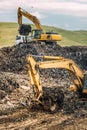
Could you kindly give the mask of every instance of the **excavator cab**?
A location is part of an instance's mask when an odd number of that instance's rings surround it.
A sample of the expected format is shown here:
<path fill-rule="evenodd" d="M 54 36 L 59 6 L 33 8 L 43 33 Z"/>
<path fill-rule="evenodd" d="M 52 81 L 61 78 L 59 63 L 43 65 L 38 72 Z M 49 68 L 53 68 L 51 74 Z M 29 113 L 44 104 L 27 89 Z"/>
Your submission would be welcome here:
<path fill-rule="evenodd" d="M 38 29 L 34 30 L 36 29 L 32 30 L 31 35 L 32 38 L 35 39 L 40 39 L 41 38 L 42 30 L 36 30 Z"/>
<path fill-rule="evenodd" d="M 31 39 L 35 41 L 41 41 L 47 43 L 53 43 L 58 41 L 61 40 L 61 35 L 56 34 L 58 33 L 48 32 L 44 33 L 43 30 L 38 29 L 34 29 L 33 31 L 32 29 L 31 35 Z"/>

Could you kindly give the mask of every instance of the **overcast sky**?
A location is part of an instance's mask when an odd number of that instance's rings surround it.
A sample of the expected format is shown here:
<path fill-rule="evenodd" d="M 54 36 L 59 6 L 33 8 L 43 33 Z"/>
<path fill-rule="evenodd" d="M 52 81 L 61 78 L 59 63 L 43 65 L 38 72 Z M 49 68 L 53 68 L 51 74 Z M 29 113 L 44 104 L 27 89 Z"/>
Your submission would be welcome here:
<path fill-rule="evenodd" d="M 19 6 L 25 10 L 29 12 L 38 17 L 41 23 L 41 24 L 46 25 L 50 25 L 65 29 L 70 30 L 87 30 L 87 0 L 0 0 L 0 21 L 11 22 L 17 22 L 17 10 Z M 25 19 L 23 19 L 23 23 L 27 23 L 25 22 L 32 23 L 29 20 Z"/>

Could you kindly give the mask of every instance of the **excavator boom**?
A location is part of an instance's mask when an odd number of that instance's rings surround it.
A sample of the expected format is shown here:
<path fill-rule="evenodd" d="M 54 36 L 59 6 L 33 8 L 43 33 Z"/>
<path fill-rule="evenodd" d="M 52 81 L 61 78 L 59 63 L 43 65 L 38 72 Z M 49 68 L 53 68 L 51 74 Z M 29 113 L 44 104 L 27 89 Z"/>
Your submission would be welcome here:
<path fill-rule="evenodd" d="M 34 16 L 28 12 L 24 10 L 20 7 L 18 9 L 18 24 L 21 25 L 22 25 L 22 16 L 26 17 L 27 18 L 33 22 L 38 30 L 42 30 L 42 27 L 39 21 L 36 16 Z"/>

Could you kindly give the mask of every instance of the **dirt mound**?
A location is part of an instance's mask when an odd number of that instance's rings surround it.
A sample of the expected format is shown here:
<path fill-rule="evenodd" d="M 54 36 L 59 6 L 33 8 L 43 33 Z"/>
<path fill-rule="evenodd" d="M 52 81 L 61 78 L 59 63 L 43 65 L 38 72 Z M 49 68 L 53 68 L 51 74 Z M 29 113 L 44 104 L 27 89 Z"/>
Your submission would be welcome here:
<path fill-rule="evenodd" d="M 47 44 L 49 45 L 45 45 L 38 43 L 31 43 L 27 44 L 23 44 L 11 47 L 2 48 L 0 51 L 0 61 L 1 59 L 0 67 L 0 71 L 10 72 L 14 72 L 18 73 L 19 72 L 23 72 L 27 70 L 26 61 L 26 57 L 28 54 L 39 55 L 41 54 L 46 55 L 60 55 L 64 54 L 62 52 L 62 48 L 59 46 L 57 45 L 56 47 L 56 44 L 51 45 Z"/>
<path fill-rule="evenodd" d="M 80 65 L 81 68 L 85 70 L 86 69 L 87 71 L 87 47 L 62 47 L 54 43 L 55 44 L 49 45 L 50 44 L 45 45 L 40 43 L 38 43 L 34 42 L 36 43 L 23 44 L 11 47 L 7 47 L 0 49 L 0 71 L 9 72 L 21 73 L 20 72 L 26 73 L 27 69 L 27 66 L 26 57 L 28 54 L 39 55 L 43 54 L 44 55 L 61 56 L 62 56 L 72 59 L 79 65 Z"/>
<path fill-rule="evenodd" d="M 8 72 L 1 72 L 0 75 L 0 99 L 1 99 L 7 95 L 7 94 L 11 94 L 14 90 L 15 89 L 16 89 L 22 86 L 29 86 L 29 79 L 27 75 L 22 75 Z"/>
<path fill-rule="evenodd" d="M 74 46 L 70 47 L 64 47 L 64 49 L 65 49 L 67 53 L 66 54 L 67 57 L 74 60 L 82 69 L 83 70 L 87 70 L 87 46 L 82 47 L 80 46 Z"/>
<path fill-rule="evenodd" d="M 54 98 L 54 90 L 56 93 L 56 95 L 59 91 L 59 87 L 63 92 L 65 97 L 64 99 L 64 103 L 62 109 L 63 110 L 57 110 L 59 111 L 55 114 L 51 115 L 41 109 L 36 109 L 36 108 L 31 111 L 30 111 L 29 107 L 31 104 L 31 100 L 30 102 L 33 92 L 33 88 L 31 88 L 28 75 L 27 74 L 27 65 L 26 56 L 30 54 L 36 55 L 40 55 L 59 56 L 63 56 L 67 58 L 73 59 L 84 71 L 87 70 L 87 47 L 62 47 L 54 43 L 54 44 L 49 45 L 49 44 L 45 45 L 44 43 L 39 43 L 33 42 L 35 43 L 22 44 L 11 47 L 7 47 L 3 48 L 0 49 L 0 98 L 0 127 L 2 130 L 7 129 L 36 129 L 44 129 L 42 130 L 47 129 L 47 130 L 51 128 L 55 130 L 58 129 L 83 129 L 85 130 L 87 127 L 87 115 L 87 100 L 80 100 L 76 94 L 69 91 L 68 92 L 68 88 L 70 84 L 71 83 L 69 75 L 66 70 L 52 69 L 45 70 L 41 70 L 41 79 L 42 83 L 43 91 L 46 95 L 48 95 L 49 91 Z M 42 59 L 36 58 L 37 61 Z M 82 120 L 79 120 L 79 117 L 82 118 Z M 80 122 L 80 126 L 78 125 Z"/>
<path fill-rule="evenodd" d="M 62 47 L 55 43 L 51 44 L 46 44 L 39 42 L 32 42 L 34 43 L 22 44 L 11 47 L 7 47 L 3 48 L 0 49 L 0 70 L 1 72 L 0 77 L 1 81 L 0 82 L 1 85 L 0 88 L 2 92 L 3 90 L 7 93 L 12 92 L 12 88 L 13 90 L 16 86 L 19 87 L 18 80 L 20 81 L 21 77 L 23 79 L 21 76 L 20 80 L 17 75 L 18 74 L 22 75 L 25 74 L 27 75 L 27 65 L 26 56 L 30 54 L 35 55 L 41 55 L 58 56 L 63 56 L 67 58 L 73 59 L 84 71 L 87 70 L 87 47 L 73 47 L 75 46 L 69 47 Z M 52 78 L 54 78 L 58 84 L 58 80 L 61 84 L 61 81 L 59 81 L 64 79 L 68 80 L 69 79 L 69 75 L 66 70 L 60 69 L 62 70 L 56 69 L 49 69 L 47 70 L 42 70 L 40 71 L 43 78 L 43 74 L 46 80 L 46 77 L 48 80 Z M 36 58 L 37 61 L 42 59 L 40 59 L 40 58 Z M 69 83 L 71 82 L 69 81 L 68 81 Z M 2 95 L 4 95 L 3 93 Z"/>

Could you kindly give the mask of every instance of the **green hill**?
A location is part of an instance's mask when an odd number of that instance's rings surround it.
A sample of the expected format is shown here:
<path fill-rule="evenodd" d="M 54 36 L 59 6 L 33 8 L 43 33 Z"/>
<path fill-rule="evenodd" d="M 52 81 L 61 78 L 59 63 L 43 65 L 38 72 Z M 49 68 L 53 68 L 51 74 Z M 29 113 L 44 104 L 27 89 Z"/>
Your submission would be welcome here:
<path fill-rule="evenodd" d="M 87 31 L 82 30 L 78 31 L 70 31 L 54 27 L 47 26 L 43 26 L 43 28 L 45 31 L 54 30 L 55 33 L 55 31 L 62 35 L 62 41 L 58 42 L 58 44 L 60 44 L 62 46 L 72 46 L 70 45 L 79 46 L 77 45 L 83 46 L 87 46 Z M 18 24 L 16 23 L 9 23 L 11 22 L 7 23 L 8 22 L 4 23 L 6 22 L 0 22 L 0 47 L 9 46 L 14 45 L 16 36 L 18 33 Z M 34 28 L 33 24 L 32 27 Z"/>

